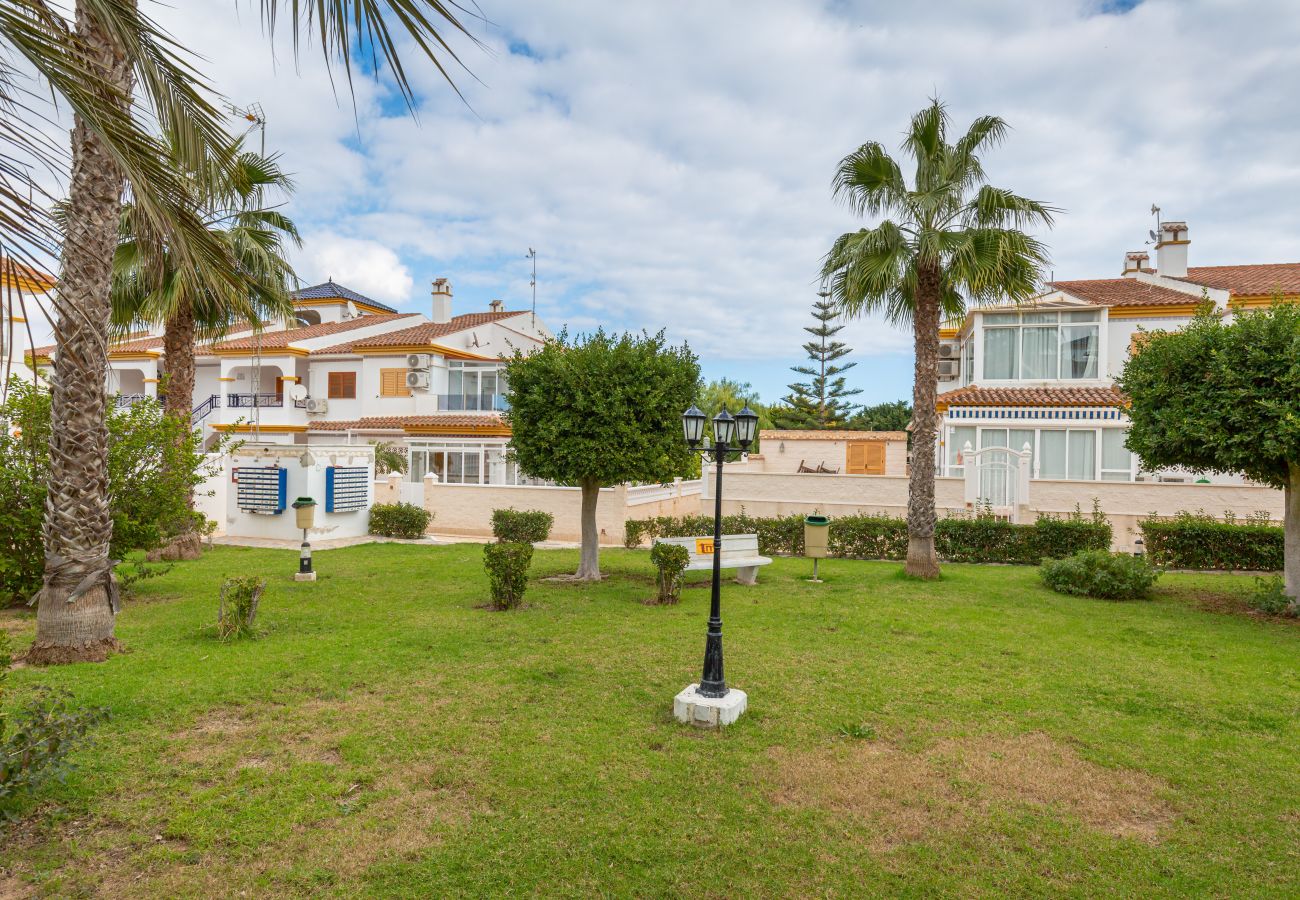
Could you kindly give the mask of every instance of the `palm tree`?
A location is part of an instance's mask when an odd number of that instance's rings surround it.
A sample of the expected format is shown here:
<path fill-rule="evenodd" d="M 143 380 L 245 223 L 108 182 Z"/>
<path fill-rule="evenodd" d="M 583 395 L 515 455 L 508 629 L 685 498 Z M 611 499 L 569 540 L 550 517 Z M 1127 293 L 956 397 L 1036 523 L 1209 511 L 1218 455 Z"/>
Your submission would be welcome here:
<path fill-rule="evenodd" d="M 112 286 L 113 326 L 121 334 L 143 324 L 162 324 L 167 383 L 163 408 L 167 414 L 189 422 L 195 378 L 195 346 L 197 337 L 218 338 L 234 325 L 258 328 L 267 320 L 292 316 L 291 292 L 296 279 L 285 254 L 288 244 L 299 246 L 301 242 L 296 226 L 286 215 L 267 205 L 268 193 L 290 193 L 293 183 L 280 167 L 277 159 L 242 150 L 241 141 L 232 143 L 233 167 L 213 166 L 192 176 L 195 203 L 204 224 L 225 247 L 245 277 L 243 284 L 194 284 L 174 262 L 169 244 L 151 233 L 130 202 L 121 209 L 121 241 L 114 257 Z"/>
<path fill-rule="evenodd" d="M 116 645 L 117 587 L 108 550 L 112 524 L 108 504 L 105 386 L 110 325 L 110 286 L 123 198 L 128 189 L 141 219 L 167 244 L 179 277 L 190 281 L 192 297 L 223 282 L 238 288 L 248 280 L 227 245 L 193 211 L 185 173 L 232 165 L 218 107 L 200 76 L 172 40 L 137 9 L 137 0 L 75 0 L 72 20 L 51 0 L 0 0 L 0 163 L 0 218 L 13 245 L 4 249 L 20 261 L 37 262 L 41 254 L 60 257 L 52 404 L 51 467 L 45 518 L 45 580 L 38 595 L 37 636 L 26 660 L 35 664 L 105 658 Z M 402 34 L 447 77 L 442 59 L 456 59 L 440 32 L 465 30 L 455 16 L 456 4 L 437 0 L 261 0 L 265 32 L 273 34 L 285 9 L 295 38 L 315 37 L 326 58 L 341 64 L 350 82 L 352 54 L 359 48 L 377 72 L 382 61 L 409 105 L 414 97 L 395 43 Z M 35 105 L 45 99 L 45 92 L 74 111 L 70 153 L 50 141 Z M 55 172 L 70 170 L 64 231 L 52 220 L 52 197 L 43 193 L 32 167 L 11 162 L 16 158 Z M 11 58 L 20 57 L 45 81 L 40 89 L 22 87 Z M 158 133 L 169 135 L 186 163 L 180 172 Z M 145 102 L 132 103 L 137 87 Z"/>
<path fill-rule="evenodd" d="M 915 353 L 911 460 L 908 513 L 909 544 L 905 572 L 916 577 L 934 578 L 940 575 L 934 540 L 936 517 L 934 500 L 937 370 L 940 321 L 964 315 L 966 303 L 1021 302 L 1034 296 L 1048 260 L 1045 246 L 1020 229 L 1051 225 L 1056 209 L 987 184 L 980 153 L 1004 140 L 1009 126 L 998 116 L 980 116 L 954 144 L 946 140 L 950 116 L 937 98 L 913 117 L 901 147 L 915 163 L 913 182 L 909 188 L 899 165 L 879 142 L 868 142 L 842 160 L 833 181 L 834 194 L 859 215 L 888 216 L 872 227 L 840 235 L 824 259 L 822 274 L 837 305 L 848 316 L 879 312 L 891 323 L 912 323 Z"/>

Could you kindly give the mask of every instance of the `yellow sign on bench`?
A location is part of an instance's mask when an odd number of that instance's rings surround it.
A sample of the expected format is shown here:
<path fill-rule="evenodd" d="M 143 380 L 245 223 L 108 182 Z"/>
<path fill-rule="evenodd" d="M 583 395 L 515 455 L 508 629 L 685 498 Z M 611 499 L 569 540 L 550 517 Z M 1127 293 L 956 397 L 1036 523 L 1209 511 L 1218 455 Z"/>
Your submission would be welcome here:
<path fill-rule="evenodd" d="M 697 538 L 695 542 L 696 555 L 712 555 L 714 552 L 714 540 L 711 538 Z"/>

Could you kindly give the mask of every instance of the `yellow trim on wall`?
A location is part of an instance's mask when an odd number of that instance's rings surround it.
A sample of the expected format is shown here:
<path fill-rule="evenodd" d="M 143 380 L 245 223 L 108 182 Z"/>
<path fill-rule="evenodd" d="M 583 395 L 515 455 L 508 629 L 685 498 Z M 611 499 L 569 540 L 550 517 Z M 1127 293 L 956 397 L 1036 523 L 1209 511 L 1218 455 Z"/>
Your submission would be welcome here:
<path fill-rule="evenodd" d="M 957 337 L 960 331 L 958 328 L 941 328 L 939 331 L 939 338 L 942 340 L 949 340 Z"/>
<path fill-rule="evenodd" d="M 160 383 L 162 379 L 154 378 L 146 378 L 142 380 L 145 383 Z"/>
<path fill-rule="evenodd" d="M 1245 308 L 1249 309 L 1266 308 L 1273 303 L 1274 295 L 1270 294 L 1262 295 L 1241 295 L 1233 296 L 1229 302 L 1229 308 Z M 1280 298 L 1282 302 L 1289 303 L 1300 302 L 1300 295 L 1292 294 L 1283 294 Z"/>
<path fill-rule="evenodd" d="M 257 430 L 261 432 L 283 434 L 294 434 L 307 432 L 308 426 L 304 425 L 262 425 Z M 214 424 L 211 426 L 215 431 L 224 432 L 251 433 L 255 428 L 250 424 Z"/>
<path fill-rule="evenodd" d="M 265 357 L 286 356 L 306 357 L 310 354 L 308 350 L 291 346 L 284 348 L 264 348 L 260 350 L 260 356 Z M 210 351 L 212 355 L 232 357 L 250 357 L 257 355 L 259 351 L 252 349 L 240 349 L 236 348 L 220 349 L 214 349 Z"/>
<path fill-rule="evenodd" d="M 1185 304 L 1172 304 L 1153 306 L 1110 306 L 1108 314 L 1109 318 L 1140 318 L 1150 316 L 1158 316 L 1181 315 L 1194 316 L 1201 303 L 1195 301 L 1191 301 Z"/>
<path fill-rule="evenodd" d="M 224 382 L 233 382 L 237 380 L 233 377 L 219 377 L 217 381 Z"/>
<path fill-rule="evenodd" d="M 345 305 L 349 302 L 353 302 L 357 309 L 381 315 L 392 315 L 396 314 L 386 309 L 374 305 L 356 301 L 350 301 L 346 298 L 339 297 L 335 298 L 318 298 L 293 301 L 294 307 L 313 307 L 337 305 Z"/>
<path fill-rule="evenodd" d="M 155 361 L 162 355 L 160 351 L 135 351 L 131 352 L 117 351 L 110 351 L 108 355 L 110 360 L 133 361 Z"/>
<path fill-rule="evenodd" d="M 403 430 L 408 434 L 415 435 L 438 435 L 447 436 L 461 434 L 466 434 L 476 436 L 510 436 L 512 432 L 508 425 L 500 424 L 476 426 L 463 425 L 453 426 L 424 425 L 420 426 L 403 426 Z"/>
<path fill-rule="evenodd" d="M 404 355 L 408 353 L 436 353 L 450 358 L 483 361 L 500 361 L 501 357 L 493 357 L 456 349 L 437 344 L 431 342 L 426 344 L 415 344 L 365 348 L 354 348 L 349 352 L 360 355 Z"/>

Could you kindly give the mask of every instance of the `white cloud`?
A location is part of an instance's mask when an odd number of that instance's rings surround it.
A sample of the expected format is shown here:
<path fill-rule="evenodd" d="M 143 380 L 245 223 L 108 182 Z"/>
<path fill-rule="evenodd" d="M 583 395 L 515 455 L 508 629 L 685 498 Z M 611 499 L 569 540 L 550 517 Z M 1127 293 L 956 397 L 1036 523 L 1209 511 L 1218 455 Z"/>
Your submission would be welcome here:
<path fill-rule="evenodd" d="M 326 231 L 305 235 L 302 258 L 294 265 L 306 285 L 331 280 L 393 306 L 411 298 L 414 282 L 412 276 L 395 251 L 382 244 L 371 240 L 343 237 Z"/>
<path fill-rule="evenodd" d="M 274 67 L 257 25 L 221 4 L 185 4 L 159 11 L 187 45 L 206 54 L 215 85 L 241 104 L 260 99 L 269 114 L 268 140 L 299 181 L 291 212 L 308 234 L 302 268 L 392 298 L 409 296 L 414 282 L 447 275 L 456 283 L 458 308 L 477 308 L 498 295 L 517 307 L 529 301 L 527 246 L 539 249 L 538 309 L 549 322 L 667 330 L 703 354 L 708 370 L 754 381 L 767 398 L 780 394 L 803 337 L 820 257 L 837 234 L 859 224 L 829 196 L 835 161 L 868 138 L 895 145 L 909 115 L 936 91 L 948 102 L 958 127 L 990 111 L 1007 117 L 1015 130 L 986 163 L 993 181 L 1066 209 L 1048 240 L 1058 278 L 1102 277 L 1116 274 L 1124 251 L 1142 245 L 1153 200 L 1192 225 L 1192 264 L 1295 260 L 1300 212 L 1283 202 L 1300 180 L 1293 153 L 1300 133 L 1299 56 L 1300 20 L 1283 0 L 1147 0 L 1124 14 L 1100 14 L 1122 3 L 1087 0 L 900 3 L 796 0 L 614 4 L 598 0 L 483 0 L 486 23 L 470 23 L 491 51 L 456 45 L 480 81 L 458 77 L 472 110 L 455 97 L 432 68 L 407 58 L 420 98 L 420 124 L 406 117 L 386 87 L 360 76 L 355 116 L 344 87 L 340 102 L 307 46 L 299 77 L 291 64 Z M 873 374 L 890 365 L 899 377 L 862 380 L 869 393 L 907 381 L 910 337 L 871 318 L 851 325 L 842 334 Z"/>

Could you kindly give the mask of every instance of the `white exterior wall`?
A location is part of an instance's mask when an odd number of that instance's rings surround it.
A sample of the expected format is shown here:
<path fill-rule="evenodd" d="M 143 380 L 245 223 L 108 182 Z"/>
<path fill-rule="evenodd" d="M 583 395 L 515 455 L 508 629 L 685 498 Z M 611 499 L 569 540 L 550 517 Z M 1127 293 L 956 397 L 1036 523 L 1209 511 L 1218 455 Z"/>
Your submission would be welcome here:
<path fill-rule="evenodd" d="M 316 500 L 315 523 L 308 536 L 313 539 L 356 537 L 368 534 L 368 508 L 344 513 L 325 513 L 326 485 L 326 467 L 331 466 L 366 466 L 368 470 L 366 482 L 372 486 L 374 481 L 374 450 L 366 445 L 347 446 L 339 444 L 290 447 L 266 442 L 244 445 L 231 457 L 225 468 L 227 502 L 224 532 L 229 536 L 289 539 L 301 539 L 302 532 L 296 527 L 294 511 L 290 506 L 277 515 L 251 513 L 239 510 L 237 486 L 231 481 L 233 469 L 242 466 L 279 466 L 287 470 L 287 504 L 300 496 L 311 496 Z"/>

